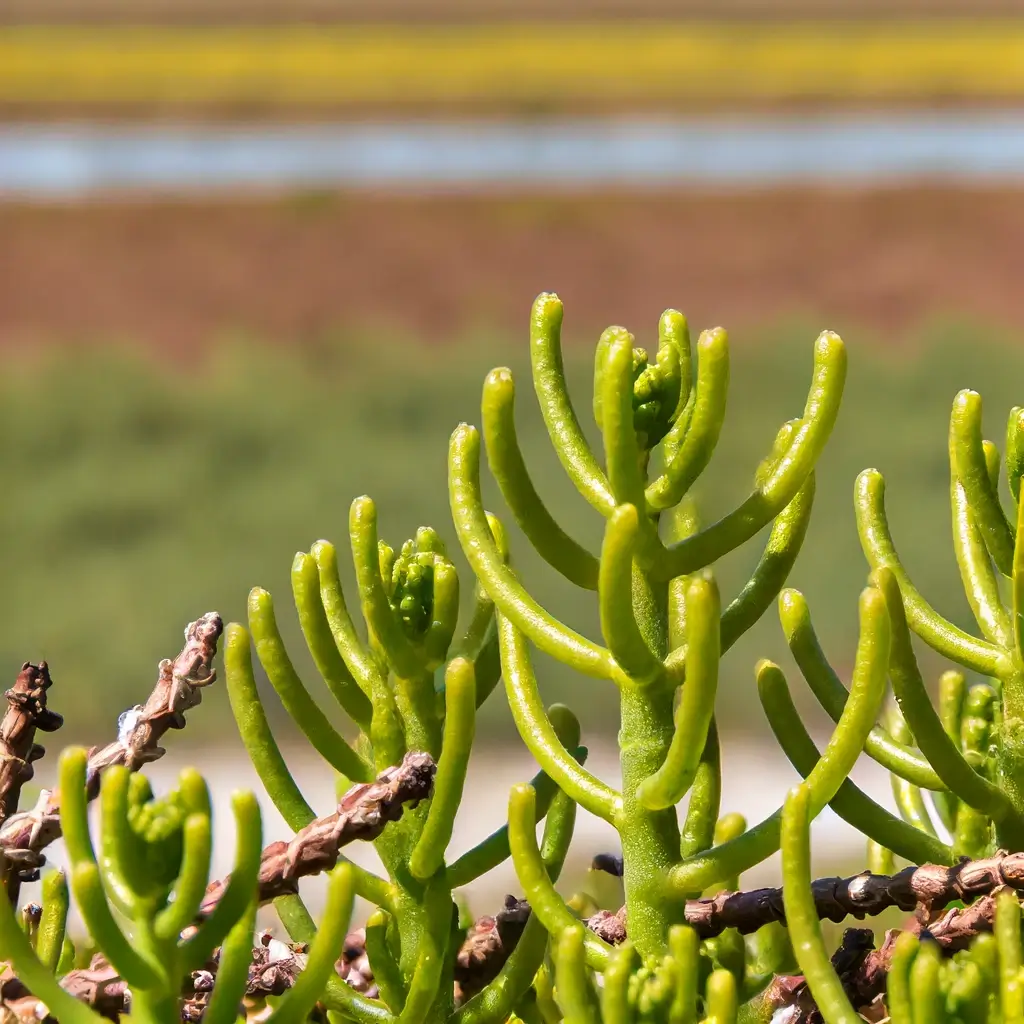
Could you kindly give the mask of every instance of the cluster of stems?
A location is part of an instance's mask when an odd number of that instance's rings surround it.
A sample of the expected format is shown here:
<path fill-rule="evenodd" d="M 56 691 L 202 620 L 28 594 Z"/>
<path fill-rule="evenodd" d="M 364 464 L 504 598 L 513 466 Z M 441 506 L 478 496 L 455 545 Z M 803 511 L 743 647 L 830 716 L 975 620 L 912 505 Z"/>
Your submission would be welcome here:
<path fill-rule="evenodd" d="M 357 733 L 351 743 L 330 723 L 321 703 L 299 677 L 280 637 L 271 595 L 259 588 L 250 593 L 248 627 L 228 625 L 225 640 L 226 680 L 235 717 L 262 784 L 290 827 L 300 833 L 316 816 L 297 785 L 272 734 L 255 681 L 251 648 L 286 710 L 344 787 L 372 779 L 378 772 L 416 753 L 436 760 L 436 775 L 430 797 L 383 830 L 373 841 L 387 876 L 347 863 L 355 892 L 375 907 L 365 926 L 365 950 L 374 991 L 346 991 L 343 1004 L 327 999 L 327 1006 L 357 1024 L 414 1023 L 450 1020 L 472 1024 L 506 1021 L 527 996 L 547 950 L 547 933 L 537 917 L 527 921 L 512 950 L 478 965 L 473 956 L 474 941 L 453 894 L 511 856 L 511 828 L 501 827 L 458 858 L 447 854 L 463 795 L 478 710 L 500 681 L 499 639 L 493 598 L 478 584 L 460 632 L 460 579 L 436 530 L 424 527 L 396 550 L 378 538 L 375 503 L 363 496 L 350 506 L 349 532 L 363 629 L 353 619 L 340 582 L 337 550 L 325 540 L 296 555 L 292 569 L 293 599 L 305 641 L 324 685 Z M 557 879 L 574 829 L 576 803 L 543 771 L 530 784 L 537 797 L 527 813 L 529 833 L 545 818 L 544 836 L 536 855 L 546 878 Z M 291 891 L 273 899 L 275 909 L 294 942 L 312 942 L 317 930 L 300 894 Z M 586 758 L 578 722 L 567 708 L 555 705 L 544 712 L 560 746 L 579 767 Z M 484 528 L 498 560 L 505 560 L 505 540 L 498 521 L 484 517 Z"/>
<path fill-rule="evenodd" d="M 559 527 L 528 475 L 514 432 L 514 382 L 508 369 L 493 370 L 484 384 L 482 435 L 489 465 L 514 518 L 537 551 L 571 582 L 596 594 L 604 645 L 577 634 L 534 600 L 494 541 L 480 492 L 480 431 L 463 424 L 452 435 L 449 453 L 449 492 L 454 523 L 466 556 L 497 609 L 498 641 L 505 689 L 520 735 L 543 769 L 577 804 L 613 825 L 622 842 L 626 930 L 640 960 L 668 956 L 672 927 L 682 923 L 685 900 L 732 879 L 780 849 L 782 809 L 755 826 L 715 842 L 720 813 L 721 759 L 714 713 L 721 657 L 770 607 L 784 584 L 806 533 L 814 491 L 814 467 L 836 420 L 846 373 L 846 351 L 838 336 L 824 332 L 814 344 L 812 383 L 802 416 L 783 424 L 754 476 L 750 494 L 738 507 L 710 526 L 699 527 L 689 491 L 710 462 L 725 416 L 729 369 L 728 341 L 724 330 L 705 331 L 697 342 L 694 362 L 686 319 L 671 309 L 660 318 L 657 356 L 651 361 L 626 330 L 611 328 L 600 337 L 595 364 L 593 412 L 603 440 L 603 459 L 590 447 L 568 394 L 559 346 L 563 307 L 555 295 L 543 294 L 533 306 L 530 343 L 535 391 L 557 456 L 580 493 L 606 520 L 600 555 L 588 551 Z M 530 656 L 530 644 L 587 676 L 612 682 L 620 691 L 620 790 L 587 771 L 564 745 L 544 708 Z M 887 615 L 879 591 L 870 587 L 861 602 L 864 627 L 850 701 L 823 756 L 807 777 L 816 810 L 832 800 L 859 754 L 876 717 L 885 685 L 887 645 L 875 637 L 875 624 Z M 510 798 L 510 839 L 519 880 L 535 912 L 552 935 L 573 924 L 573 914 L 546 877 L 532 838 L 535 797 L 528 787 L 517 787 Z M 712 563 L 771 526 L 765 550 L 749 581 L 724 608 L 712 572 Z M 612 951 L 597 935 L 582 938 L 586 961 L 593 970 L 605 969 Z M 660 472 L 650 472 L 654 449 L 660 449 Z M 689 796 L 681 826 L 676 806 Z"/>
<path fill-rule="evenodd" d="M 1001 456 L 982 435 L 980 398 L 964 391 L 954 401 L 949 438 L 954 551 L 980 637 L 947 622 L 914 587 L 896 554 L 886 521 L 881 474 L 869 469 L 856 482 L 857 523 L 871 573 L 859 599 L 859 637 L 849 682 L 842 681 L 820 646 L 803 595 L 785 586 L 808 529 L 818 461 L 837 418 L 847 369 L 844 343 L 828 331 L 816 340 L 806 406 L 770 440 L 743 502 L 716 522 L 702 526 L 691 492 L 711 462 L 726 414 L 730 351 L 724 330 L 705 330 L 693 346 L 683 314 L 665 311 L 651 355 L 622 327 L 605 330 L 595 350 L 592 413 L 603 450 L 591 447 L 568 391 L 561 352 L 562 305 L 554 294 L 539 295 L 529 321 L 533 386 L 552 444 L 569 479 L 605 523 L 601 551 L 592 551 L 564 531 L 534 485 L 516 436 L 513 373 L 499 367 L 484 380 L 481 429 L 462 423 L 450 437 L 447 477 L 454 530 L 475 578 L 471 599 L 436 530 L 424 527 L 396 550 L 378 538 L 375 503 L 363 496 L 350 506 L 349 537 L 361 624 L 348 608 L 334 545 L 321 540 L 293 560 L 291 582 L 297 618 L 322 686 L 307 689 L 284 646 L 270 593 L 250 592 L 247 625 L 228 625 L 224 639 L 226 679 L 235 720 L 265 790 L 295 835 L 263 849 L 256 800 L 237 796 L 238 864 L 227 882 L 209 882 L 210 800 L 200 775 L 186 771 L 175 792 L 156 801 L 134 763 L 89 778 L 85 751 L 67 751 L 62 759 L 60 819 L 72 864 L 70 884 L 91 935 L 124 988 L 121 1009 L 144 1021 L 234 1021 L 240 1013 L 281 1024 L 312 1016 L 357 1024 L 798 1024 L 892 1020 L 893 1024 L 1024 1024 L 1020 905 L 1024 869 L 1002 852 L 1024 849 L 1024 410 L 1012 410 L 1006 439 L 1005 478 L 1016 512 L 1007 516 L 999 498 Z M 721 810 L 722 752 L 715 711 L 723 655 L 774 605 L 795 664 L 835 727 L 821 750 L 803 724 L 781 666 L 762 659 L 753 671 L 758 695 L 775 738 L 803 780 L 774 812 L 755 824 Z M 501 685 L 538 775 L 510 791 L 507 824 L 458 857 L 448 854 L 472 756 L 477 709 Z M 0 953 L 48 1012 L 79 1024 L 98 1016 L 56 982 L 74 963 L 64 932 L 68 892 L 61 875 L 47 876 L 42 912 L 20 920 L 0 900 Z M 619 691 L 619 778 L 615 785 L 588 770 L 578 722 L 568 707 L 544 704 L 533 649 Z M 579 634 L 538 602 L 516 572 L 502 524 L 482 504 L 483 453 L 510 514 L 539 556 L 597 603 L 602 641 Z M 584 893 L 566 899 L 556 887 L 580 807 L 616 831 L 622 853 L 602 862 L 621 877 L 621 910 L 599 910 Z M 335 812 L 317 817 L 289 770 L 257 688 L 252 649 L 274 692 L 345 793 Z M 869 872 L 849 879 L 812 879 L 809 826 L 827 805 L 867 838 Z M 456 893 L 510 858 L 523 894 L 495 916 L 466 921 Z M 874 915 L 893 905 L 916 917 L 878 947 L 854 929 L 830 955 L 819 921 Z M 255 910 L 271 901 L 291 940 L 288 971 L 271 971 L 252 948 Z M 720 597 L 714 563 L 765 531 L 768 535 L 753 574 L 728 602 Z M 891 773 L 896 814 L 871 799 L 849 779 L 862 753 Z M 738 894 L 741 874 L 782 851 L 783 888 Z M 914 635 L 958 667 L 942 674 L 934 704 L 915 656 Z M 331 870 L 327 906 L 318 927 L 298 891 L 301 876 Z M 34 729 L 60 724 L 44 718 L 7 741 L 22 781 L 35 754 Z M 374 842 L 382 874 L 350 863 L 339 849 L 355 837 Z M 102 814 L 98 855 L 90 837 L 85 806 L 98 789 Z M 345 936 L 355 895 L 373 905 L 363 931 Z M 329 697 L 352 724 L 343 735 L 324 708 Z M 45 685 L 26 676 L 25 691 L 45 709 Z M 923 868 L 894 873 L 896 858 Z M 247 1012 L 245 998 L 270 994 Z"/>

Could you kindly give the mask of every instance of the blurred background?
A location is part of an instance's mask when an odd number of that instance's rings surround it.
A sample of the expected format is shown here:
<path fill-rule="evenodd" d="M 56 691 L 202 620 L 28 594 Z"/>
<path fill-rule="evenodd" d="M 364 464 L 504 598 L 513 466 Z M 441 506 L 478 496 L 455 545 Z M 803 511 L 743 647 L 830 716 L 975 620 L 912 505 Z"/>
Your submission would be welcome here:
<path fill-rule="evenodd" d="M 791 583 L 807 593 L 826 652 L 844 675 L 855 651 L 857 594 L 866 577 L 850 500 L 855 473 L 872 464 L 886 473 L 891 527 L 917 584 L 947 616 L 970 625 L 950 547 L 946 434 L 949 403 L 962 386 L 984 393 L 987 434 L 1000 441 L 1008 408 L 1022 397 L 1024 306 L 1019 257 L 1024 241 L 1024 21 L 1014 0 L 558 0 L 3 0 L 0 9 L 0 522 L 4 534 L 0 670 L 11 680 L 24 659 L 49 659 L 55 681 L 50 704 L 68 717 L 61 741 L 106 742 L 120 712 L 149 694 L 158 659 L 176 654 L 183 625 L 209 608 L 242 620 L 250 586 L 270 588 L 298 665 L 313 679 L 290 604 L 290 557 L 322 536 L 345 548 L 348 503 L 364 492 L 378 500 L 383 536 L 396 546 L 425 522 L 455 543 L 446 506 L 445 442 L 458 420 L 477 421 L 481 381 L 494 365 L 509 365 L 520 379 L 519 427 L 536 483 L 569 532 L 597 547 L 602 526 L 565 480 L 544 437 L 528 378 L 527 318 L 535 294 L 554 289 L 565 300 L 565 361 L 582 410 L 588 409 L 593 346 L 602 327 L 621 322 L 652 347 L 663 308 L 683 309 L 695 330 L 723 324 L 734 344 L 731 415 L 699 496 L 703 517 L 713 520 L 741 499 L 779 424 L 801 411 L 817 332 L 839 330 L 851 350 L 847 401 L 819 474 L 816 515 Z M 726 806 L 755 816 L 775 808 L 793 775 L 773 748 L 753 690 L 753 662 L 764 655 L 789 664 L 773 613 L 728 655 L 720 703 L 726 750 Z M 196 753 L 225 786 L 249 778 L 221 685 L 207 695 L 158 771 L 168 775 Z M 531 773 L 498 693 L 479 724 L 490 740 L 464 845 L 499 818 L 508 783 Z M 547 699 L 568 701 L 581 715 L 599 767 L 611 775 L 616 712 L 613 690 L 538 660 Z M 596 608 L 539 562 L 514 534 L 514 556 L 535 594 L 577 628 L 597 635 Z M 304 754 L 271 694 L 267 701 L 303 778 L 326 810 L 333 784 Z M 756 562 L 763 537 L 720 566 L 727 600 Z M 837 857 L 849 855 L 849 836 L 826 814 Z M 887 800 L 887 778 L 864 767 L 863 785 Z M 817 734 L 828 734 L 793 673 L 794 686 Z"/>

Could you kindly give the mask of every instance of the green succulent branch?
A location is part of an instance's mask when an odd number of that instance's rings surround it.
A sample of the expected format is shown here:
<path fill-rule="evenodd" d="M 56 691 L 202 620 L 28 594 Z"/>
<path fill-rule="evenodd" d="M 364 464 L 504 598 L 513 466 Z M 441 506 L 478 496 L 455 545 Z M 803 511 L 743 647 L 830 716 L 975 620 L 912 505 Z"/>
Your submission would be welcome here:
<path fill-rule="evenodd" d="M 455 529 L 472 568 L 498 610 L 499 647 L 508 696 L 521 736 L 544 769 L 571 797 L 615 826 L 623 843 L 630 937 L 642 956 L 665 955 L 668 932 L 680 912 L 676 898 L 666 899 L 663 881 L 671 876 L 677 893 L 680 849 L 706 866 L 701 887 L 733 875 L 732 865 L 708 858 L 709 827 L 717 816 L 717 742 L 713 713 L 720 655 L 763 613 L 782 587 L 804 536 L 813 493 L 812 467 L 834 423 L 845 374 L 845 354 L 840 339 L 826 333 L 815 345 L 815 374 L 802 419 L 783 428 L 756 477 L 753 494 L 739 509 L 705 531 L 683 531 L 667 545 L 660 538 L 659 520 L 664 512 L 670 520 L 710 461 L 723 421 L 729 369 L 728 340 L 723 330 L 704 332 L 697 345 L 696 386 L 685 318 L 671 310 L 661 318 L 657 356 L 653 363 L 625 329 L 611 328 L 601 336 L 595 357 L 594 416 L 603 438 L 604 468 L 586 440 L 568 394 L 560 352 L 562 312 L 557 296 L 539 296 L 530 322 L 534 385 L 555 451 L 578 490 L 607 521 L 599 560 L 570 543 L 530 484 L 511 427 L 512 375 L 507 369 L 492 372 L 484 387 L 483 418 L 489 461 L 516 520 L 541 555 L 574 583 L 597 590 L 603 646 L 565 626 L 534 600 L 493 544 L 479 490 L 479 434 L 464 424 L 453 433 L 449 454 L 449 488 Z M 620 690 L 622 792 L 618 793 L 580 767 L 547 720 L 527 647 L 531 644 L 584 674 L 614 681 Z M 713 579 L 695 578 L 676 594 L 677 584 L 757 533 L 779 515 L 764 556 L 747 587 L 721 612 Z M 695 786 L 692 818 L 681 833 L 673 808 Z M 652 481 L 647 480 L 651 451 L 662 442 L 664 472 Z M 754 837 L 767 850 L 778 831 L 777 818 Z M 670 638 L 670 601 L 678 608 L 679 627 Z"/>

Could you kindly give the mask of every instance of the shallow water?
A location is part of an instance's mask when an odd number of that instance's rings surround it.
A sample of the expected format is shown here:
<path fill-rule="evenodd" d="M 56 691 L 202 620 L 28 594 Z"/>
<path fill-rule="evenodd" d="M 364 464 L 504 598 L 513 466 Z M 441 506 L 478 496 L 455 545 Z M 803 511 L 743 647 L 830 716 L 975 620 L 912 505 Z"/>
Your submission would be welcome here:
<path fill-rule="evenodd" d="M 660 186 L 676 184 L 739 186 L 809 183 L 859 184 L 911 181 L 1024 181 L 1024 111 L 981 111 L 919 112 L 773 117 L 717 116 L 667 119 L 618 118 L 485 122 L 403 122 L 293 126 L 217 126 L 11 125 L 0 128 L 0 194 L 43 198 L 127 190 L 186 192 L 247 188 L 330 187 L 429 189 L 492 186 Z"/>

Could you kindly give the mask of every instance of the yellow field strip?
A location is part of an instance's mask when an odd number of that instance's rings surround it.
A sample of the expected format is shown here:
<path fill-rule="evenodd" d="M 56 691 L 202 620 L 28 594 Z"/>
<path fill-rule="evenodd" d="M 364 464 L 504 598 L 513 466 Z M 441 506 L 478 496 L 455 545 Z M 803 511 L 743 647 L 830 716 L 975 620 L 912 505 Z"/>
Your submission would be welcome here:
<path fill-rule="evenodd" d="M 782 24 L 652 23 L 395 26 L 72 27 L 26 26 L 0 28 L 0 102 L 298 102 L 302 103 L 486 101 L 737 99 L 756 97 L 916 98 L 934 96 L 1024 96 L 1024 21 Z"/>

